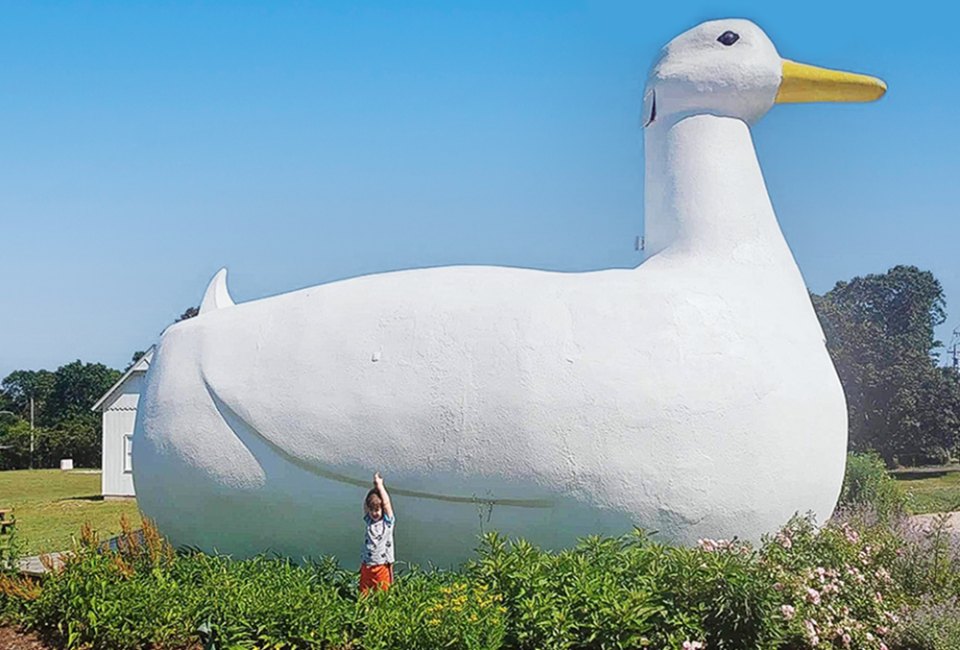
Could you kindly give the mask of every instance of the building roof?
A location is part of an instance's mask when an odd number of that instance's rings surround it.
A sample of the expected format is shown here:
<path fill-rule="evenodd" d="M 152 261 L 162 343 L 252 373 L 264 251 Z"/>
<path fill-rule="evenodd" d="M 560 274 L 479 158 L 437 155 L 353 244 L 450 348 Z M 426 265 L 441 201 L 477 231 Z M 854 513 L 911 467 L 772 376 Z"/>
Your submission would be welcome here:
<path fill-rule="evenodd" d="M 118 380 L 90 409 L 96 411 L 102 410 L 105 405 L 111 402 L 113 397 L 130 377 L 138 373 L 145 373 L 148 369 L 154 353 L 155 346 L 151 346 Z"/>

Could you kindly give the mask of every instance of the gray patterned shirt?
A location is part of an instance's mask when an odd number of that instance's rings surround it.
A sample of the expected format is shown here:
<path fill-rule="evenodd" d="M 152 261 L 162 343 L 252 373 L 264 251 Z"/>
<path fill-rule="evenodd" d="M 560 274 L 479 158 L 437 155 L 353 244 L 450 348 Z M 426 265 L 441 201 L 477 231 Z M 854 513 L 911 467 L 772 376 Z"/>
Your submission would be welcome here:
<path fill-rule="evenodd" d="M 364 520 L 366 524 L 366 528 L 364 548 L 361 557 L 361 563 L 369 566 L 394 563 L 394 548 L 393 537 L 395 518 L 384 514 L 379 520 L 375 521 L 371 519 L 369 515 L 364 515 Z"/>

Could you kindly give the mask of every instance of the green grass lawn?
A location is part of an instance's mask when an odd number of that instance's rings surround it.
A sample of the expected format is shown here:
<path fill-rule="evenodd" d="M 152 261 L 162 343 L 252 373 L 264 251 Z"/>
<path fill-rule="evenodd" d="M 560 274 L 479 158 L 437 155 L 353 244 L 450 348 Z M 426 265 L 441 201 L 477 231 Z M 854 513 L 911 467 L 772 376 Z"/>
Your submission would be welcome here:
<path fill-rule="evenodd" d="M 142 520 L 135 500 L 103 500 L 100 495 L 100 474 L 81 471 L 64 472 L 56 469 L 44 470 L 24 470 L 0 471 L 0 509 L 12 507 L 17 520 L 16 529 L 17 538 L 27 554 L 68 550 L 83 524 L 88 522 L 103 540 L 120 530 L 119 522 L 122 515 L 126 515 L 132 526 L 138 528 Z"/>
<path fill-rule="evenodd" d="M 906 492 L 909 497 L 910 510 L 914 514 L 955 511 L 960 510 L 960 471 L 931 472 L 927 474 L 907 472 L 893 474 L 901 488 Z"/>

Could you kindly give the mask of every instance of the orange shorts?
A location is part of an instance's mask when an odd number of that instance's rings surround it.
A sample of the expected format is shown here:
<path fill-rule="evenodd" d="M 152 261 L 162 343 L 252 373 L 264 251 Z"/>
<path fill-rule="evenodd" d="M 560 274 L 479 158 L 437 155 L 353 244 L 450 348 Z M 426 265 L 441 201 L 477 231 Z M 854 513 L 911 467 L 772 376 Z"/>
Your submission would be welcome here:
<path fill-rule="evenodd" d="M 359 588 L 362 595 L 373 589 L 380 589 L 387 590 L 393 581 L 393 564 L 369 565 L 361 564 Z"/>

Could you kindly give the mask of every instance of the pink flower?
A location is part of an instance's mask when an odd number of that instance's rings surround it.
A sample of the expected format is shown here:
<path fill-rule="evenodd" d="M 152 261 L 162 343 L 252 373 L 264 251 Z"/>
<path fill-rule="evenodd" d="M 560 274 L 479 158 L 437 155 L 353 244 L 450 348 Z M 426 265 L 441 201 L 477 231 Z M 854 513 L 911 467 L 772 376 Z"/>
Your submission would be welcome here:
<path fill-rule="evenodd" d="M 850 635 L 848 633 L 844 633 L 841 638 L 842 642 L 845 647 L 849 647 L 852 639 Z"/>
<path fill-rule="evenodd" d="M 788 549 L 792 548 L 792 541 L 790 537 L 786 534 L 780 531 L 776 536 L 776 540 L 783 548 Z"/>
<path fill-rule="evenodd" d="M 814 621 L 807 619 L 804 623 L 805 631 L 810 645 L 815 646 L 819 644 L 819 638 Z"/>
<path fill-rule="evenodd" d="M 887 645 L 885 643 L 881 641 L 879 645 L 879 650 L 889 650 Z"/>
<path fill-rule="evenodd" d="M 705 551 L 710 552 L 716 551 L 718 547 L 716 541 L 708 538 L 700 538 L 697 543 L 700 548 Z"/>
<path fill-rule="evenodd" d="M 821 598 L 820 593 L 816 590 L 812 588 L 807 588 L 807 595 L 806 597 L 807 601 L 815 605 L 820 604 Z"/>
<path fill-rule="evenodd" d="M 695 641 L 685 640 L 682 645 L 682 650 L 700 650 L 704 648 L 703 643 L 699 641 Z"/>
<path fill-rule="evenodd" d="M 789 605 L 781 605 L 781 612 L 783 616 L 786 620 L 792 620 L 795 615 L 795 608 Z"/>
<path fill-rule="evenodd" d="M 854 530 L 847 525 L 844 525 L 844 534 L 847 541 L 851 543 L 855 543 L 859 541 L 859 534 Z"/>

